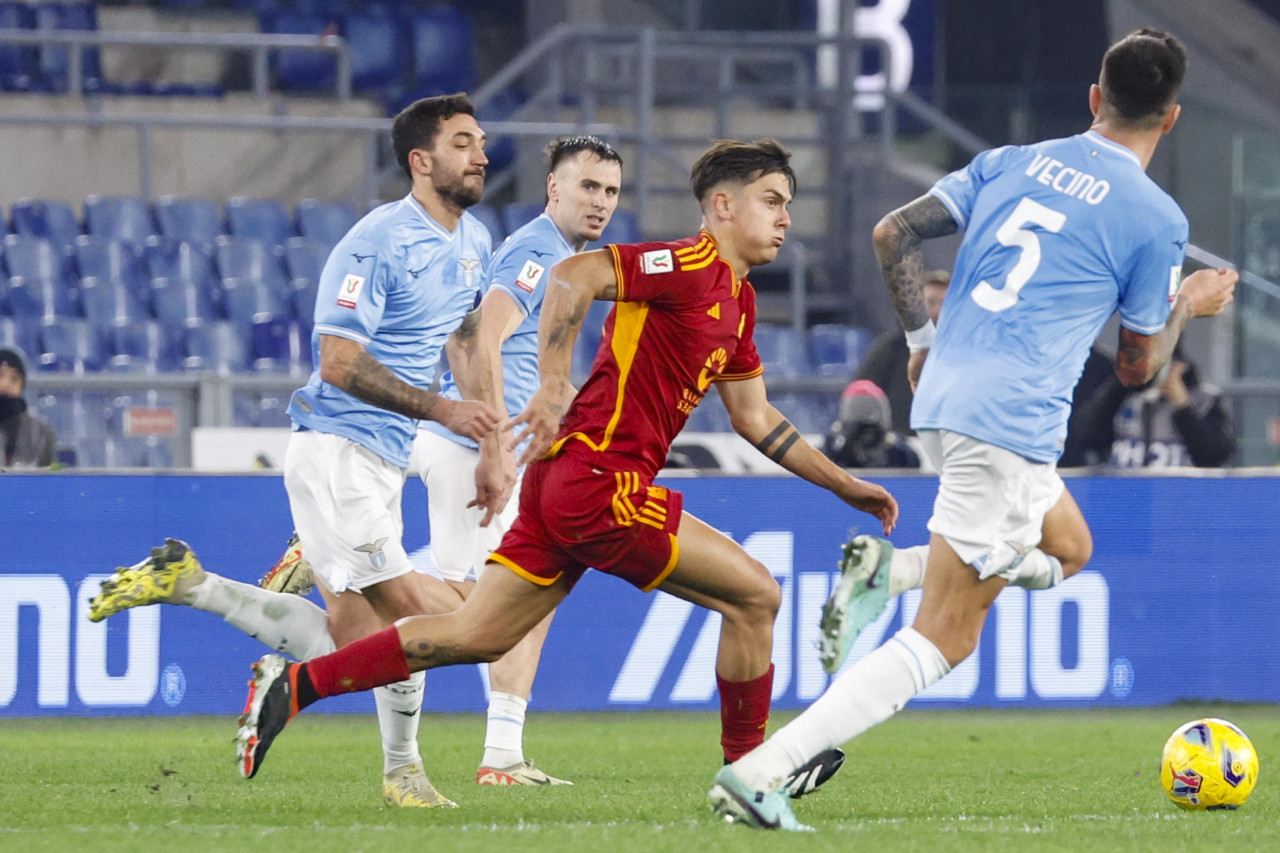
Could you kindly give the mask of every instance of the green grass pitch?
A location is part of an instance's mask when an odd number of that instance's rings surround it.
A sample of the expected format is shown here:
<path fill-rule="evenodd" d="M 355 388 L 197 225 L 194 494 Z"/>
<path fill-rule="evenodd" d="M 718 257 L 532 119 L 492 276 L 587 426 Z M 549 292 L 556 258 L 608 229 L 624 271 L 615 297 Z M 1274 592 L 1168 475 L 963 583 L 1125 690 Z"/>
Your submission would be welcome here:
<path fill-rule="evenodd" d="M 795 804 L 798 817 L 818 829 L 815 834 L 764 833 L 717 822 L 706 807 L 704 794 L 719 763 L 717 716 L 679 713 L 530 714 L 525 751 L 553 774 L 574 779 L 573 788 L 479 788 L 473 782 L 483 736 L 483 715 L 426 715 L 420 737 L 432 780 L 462 807 L 455 810 L 392 810 L 381 805 L 379 741 L 374 716 L 303 715 L 280 737 L 256 780 L 240 780 L 234 767 L 232 719 L 191 718 L 0 721 L 0 851 L 39 851 L 393 851 L 697 851 L 1128 851 L 1280 850 L 1280 782 L 1270 761 L 1280 754 L 1280 708 L 1191 704 L 1160 709 L 1040 712 L 906 712 L 850 744 L 845 768 L 825 788 Z M 1202 716 L 1222 716 L 1245 728 L 1261 755 L 1260 781 L 1249 803 L 1238 812 L 1192 813 L 1179 811 L 1160 791 L 1157 764 L 1163 741 L 1178 724 Z"/>

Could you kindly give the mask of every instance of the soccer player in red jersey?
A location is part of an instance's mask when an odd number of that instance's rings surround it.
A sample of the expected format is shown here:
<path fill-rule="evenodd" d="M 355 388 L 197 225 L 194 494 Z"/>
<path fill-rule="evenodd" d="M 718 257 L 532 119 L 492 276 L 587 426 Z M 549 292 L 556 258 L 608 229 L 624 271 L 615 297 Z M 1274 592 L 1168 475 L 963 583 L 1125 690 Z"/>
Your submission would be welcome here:
<path fill-rule="evenodd" d="M 703 213 L 702 231 L 676 242 L 617 245 L 567 258 L 551 269 L 539 329 L 540 388 L 513 426 L 524 425 L 526 470 L 517 519 L 489 561 L 511 571 L 486 571 L 465 603 L 449 614 L 408 618 L 334 653 L 299 664 L 271 654 L 258 661 L 236 746 L 247 777 L 255 773 L 274 738 L 298 711 L 320 698 L 402 680 L 411 672 L 454 664 L 497 660 L 560 603 L 589 566 L 624 579 L 644 591 L 659 589 L 722 614 L 716 670 L 721 702 L 724 758 L 733 761 L 763 742 L 772 689 L 772 633 L 781 595 L 768 569 L 726 536 L 684 510 L 681 493 L 653 484 L 676 434 L 714 383 L 737 431 L 773 461 L 878 519 L 887 535 L 897 523 L 898 505 L 884 488 L 855 478 L 812 448 L 768 401 L 754 339 L 755 293 L 744 277 L 750 268 L 774 260 L 785 238 L 795 181 L 787 152 L 773 141 L 718 141 L 693 167 L 692 184 Z M 569 381 L 573 344 L 593 299 L 616 300 L 589 378 L 575 397 Z"/>

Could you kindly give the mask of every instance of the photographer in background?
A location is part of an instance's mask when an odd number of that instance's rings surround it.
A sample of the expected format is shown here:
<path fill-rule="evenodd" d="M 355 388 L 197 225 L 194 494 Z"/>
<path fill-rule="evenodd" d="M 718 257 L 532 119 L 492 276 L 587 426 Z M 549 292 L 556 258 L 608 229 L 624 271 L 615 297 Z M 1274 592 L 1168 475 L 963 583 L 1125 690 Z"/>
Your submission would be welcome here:
<path fill-rule="evenodd" d="M 52 426 L 44 420 L 29 413 L 25 399 L 26 365 L 21 352 L 14 348 L 0 347 L 0 438 L 3 442 L 3 468 L 50 467 L 56 461 L 56 437 Z"/>
<path fill-rule="evenodd" d="M 842 394 L 837 421 L 833 423 L 824 439 L 823 452 L 832 461 L 844 468 L 918 468 L 920 464 L 919 456 L 907 445 L 902 437 L 892 430 L 892 409 L 885 393 L 879 386 L 869 380 L 861 379 L 850 383 Z"/>

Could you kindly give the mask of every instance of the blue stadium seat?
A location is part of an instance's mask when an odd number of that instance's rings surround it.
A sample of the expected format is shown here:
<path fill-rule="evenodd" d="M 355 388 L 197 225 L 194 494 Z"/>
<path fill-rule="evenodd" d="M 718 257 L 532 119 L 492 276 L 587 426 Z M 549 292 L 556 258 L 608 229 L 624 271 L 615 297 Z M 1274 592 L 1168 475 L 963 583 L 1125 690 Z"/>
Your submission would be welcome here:
<path fill-rule="evenodd" d="M 251 333 L 255 372 L 285 372 L 297 375 L 309 374 L 311 370 L 311 356 L 309 336 L 305 335 L 300 323 L 275 319 L 254 322 Z"/>
<path fill-rule="evenodd" d="M 544 204 L 536 204 L 511 203 L 503 206 L 501 213 L 503 225 L 507 234 L 510 234 L 540 215 L 545 208 Z"/>
<path fill-rule="evenodd" d="M 39 327 L 36 323 L 10 317 L 0 317 L 0 346 L 18 348 L 30 363 L 34 356 L 38 354 L 39 345 L 38 340 Z"/>
<path fill-rule="evenodd" d="M 824 376 L 852 376 L 871 341 L 871 334 L 866 330 L 841 324 L 815 324 L 808 331 L 810 353 L 818 374 Z"/>
<path fill-rule="evenodd" d="M 33 46 L 5 44 L 0 46 L 0 91 L 31 91 L 38 72 L 38 49 Z M 32 7 L 26 2 L 0 2 L 0 29 L 35 29 L 35 16 Z"/>
<path fill-rule="evenodd" d="M 283 244 L 286 240 L 294 235 L 292 223 L 287 212 L 281 203 L 275 200 L 234 197 L 227 202 L 227 217 L 229 233 L 234 236 L 257 239 L 273 246 Z"/>
<path fill-rule="evenodd" d="M 476 76 L 473 54 L 473 34 L 470 20 L 461 10 L 453 6 L 435 6 L 413 12 L 411 27 L 413 46 L 412 79 L 411 88 L 417 97 L 468 91 L 474 88 Z"/>
<path fill-rule="evenodd" d="M 182 362 L 183 370 L 208 370 L 222 375 L 245 372 L 248 367 L 248 354 L 244 335 L 234 324 L 227 322 L 213 322 L 188 326 L 184 339 L 187 356 Z"/>
<path fill-rule="evenodd" d="M 11 213 L 12 231 L 17 234 L 46 239 L 58 246 L 70 246 L 81 233 L 80 223 L 71 207 L 63 202 L 50 200 L 28 199 L 20 199 L 14 203 Z"/>
<path fill-rule="evenodd" d="M 292 283 L 291 303 L 293 308 L 293 316 L 306 330 L 310 330 L 314 324 L 315 307 L 317 295 L 318 285 L 316 280 L 304 278 L 295 278 Z"/>
<path fill-rule="evenodd" d="M 65 249 L 45 239 L 17 234 L 5 235 L 3 242 L 5 266 L 10 277 L 21 277 L 31 281 L 49 281 L 69 289 L 72 284 L 69 261 Z"/>
<path fill-rule="evenodd" d="M 142 259 L 142 252 L 136 244 L 122 242 L 91 235 L 81 235 L 75 243 L 74 254 L 81 279 L 92 278 L 124 285 L 137 297 L 144 301 L 148 290 L 149 278 Z"/>
<path fill-rule="evenodd" d="M 9 279 L 4 299 L 10 315 L 23 322 L 31 322 L 46 318 L 73 318 L 79 316 L 77 292 L 71 288 L 52 281 L 40 279 L 28 279 L 21 276 L 14 276 Z"/>
<path fill-rule="evenodd" d="M 40 329 L 40 346 L 39 366 L 41 370 L 69 371 L 79 373 L 99 370 L 104 365 L 105 359 L 99 336 L 92 324 L 85 320 L 56 317 L 49 317 L 42 321 Z"/>
<path fill-rule="evenodd" d="M 157 278 L 152 281 L 151 302 L 154 317 L 176 334 L 193 325 L 199 325 L 219 319 L 220 315 L 208 291 L 193 281 L 181 278 Z"/>
<path fill-rule="evenodd" d="M 210 199 L 198 198 L 181 198 L 173 196 L 165 196 L 156 201 L 155 216 L 162 236 L 209 246 L 224 232 L 222 218 L 217 203 Z"/>
<path fill-rule="evenodd" d="M 318 281 L 333 245 L 305 237 L 297 237 L 288 239 L 284 245 L 284 261 L 289 278 L 295 280 L 301 278 Z"/>
<path fill-rule="evenodd" d="M 767 373 L 790 377 L 801 376 L 810 373 L 806 342 L 798 332 L 790 327 L 765 324 L 757 324 L 754 336 L 756 346 Z"/>
<path fill-rule="evenodd" d="M 96 31 L 98 27 L 95 4 L 90 2 L 41 2 L 35 5 L 36 28 L 42 30 L 85 31 Z M 70 51 L 64 47 L 42 47 L 39 56 L 40 86 L 44 91 L 65 92 L 69 89 Z M 94 91 L 100 88 L 101 78 L 99 53 L 97 49 L 88 49 L 83 52 L 81 70 L 82 82 L 86 91 Z"/>
<path fill-rule="evenodd" d="M 830 394 L 821 395 L 793 393 L 780 395 L 771 401 L 774 406 L 791 421 L 799 432 L 810 435 L 824 435 L 837 418 L 838 395 Z"/>
<path fill-rule="evenodd" d="M 316 51 L 279 51 L 272 54 L 272 66 L 277 84 L 287 91 L 332 91 L 337 84 L 336 56 Z M 323 15 L 290 9 L 283 9 L 259 15 L 259 28 L 262 33 L 311 35 L 318 38 L 325 33 L 338 31 L 336 16 Z"/>
<path fill-rule="evenodd" d="M 493 245 L 495 249 L 502 243 L 508 233 L 503 225 L 501 216 L 492 206 L 485 204 L 477 204 L 467 209 L 470 213 L 478 219 L 489 231 L 492 238 Z"/>
<path fill-rule="evenodd" d="M 409 50 L 408 40 L 403 23 L 385 6 L 371 4 L 357 11 L 352 11 L 342 17 L 342 32 L 352 50 L 352 84 L 358 92 L 380 91 L 393 84 L 401 84 L 405 75 Z"/>
<path fill-rule="evenodd" d="M 86 233 L 111 239 L 131 242 L 140 245 L 156 233 L 155 223 L 146 201 L 139 197 L 123 196 L 107 196 L 94 194 L 87 197 L 85 203 L 85 213 Z"/>
<path fill-rule="evenodd" d="M 114 326 L 137 324 L 150 320 L 150 311 L 139 302 L 132 289 L 121 281 L 86 276 L 81 282 L 80 295 L 84 316 L 95 328 L 100 335 L 106 335 Z"/>
<path fill-rule="evenodd" d="M 222 279 L 248 279 L 260 282 L 282 298 L 289 296 L 289 286 L 281 261 L 281 252 L 275 244 L 268 244 L 259 239 L 245 237 L 225 236 L 216 240 L 215 257 L 217 269 Z"/>
<path fill-rule="evenodd" d="M 116 325 L 111 328 L 108 334 L 111 349 L 117 357 L 130 359 L 134 362 L 146 365 L 154 372 L 170 371 L 176 368 L 173 343 L 165 329 L 158 321 L 145 320 L 140 322 Z"/>
<path fill-rule="evenodd" d="M 110 399 L 102 393 L 61 391 L 55 394 L 40 395 L 36 407 L 37 413 L 53 426 L 60 443 L 77 444 L 79 439 L 87 437 L 102 437 L 107 434 L 110 409 Z"/>
<path fill-rule="evenodd" d="M 144 257 L 148 273 L 153 280 L 160 278 L 188 281 L 212 294 L 217 288 L 217 278 L 213 269 L 212 247 L 165 237 L 157 237 L 148 240 L 144 247 Z"/>
<path fill-rule="evenodd" d="M 298 202 L 296 209 L 297 232 L 305 239 L 331 247 L 341 240 L 355 223 L 356 217 L 347 205 L 313 199 L 304 199 Z"/>
<path fill-rule="evenodd" d="M 222 289 L 225 309 L 228 320 L 239 328 L 241 332 L 247 334 L 250 328 L 257 323 L 269 321 L 291 312 L 291 308 L 287 309 L 282 299 L 265 284 L 250 278 L 223 278 Z"/>

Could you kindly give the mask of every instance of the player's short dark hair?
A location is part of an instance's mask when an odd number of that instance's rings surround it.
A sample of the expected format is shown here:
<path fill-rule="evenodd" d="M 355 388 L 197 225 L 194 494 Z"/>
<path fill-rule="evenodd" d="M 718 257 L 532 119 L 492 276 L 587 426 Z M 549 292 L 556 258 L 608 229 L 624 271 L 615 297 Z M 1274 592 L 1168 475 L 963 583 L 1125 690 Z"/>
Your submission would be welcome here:
<path fill-rule="evenodd" d="M 1109 48 L 1103 58 L 1100 80 L 1103 99 L 1110 105 L 1121 120 L 1135 126 L 1153 127 L 1175 103 L 1187 69 L 1187 54 L 1180 41 L 1166 32 L 1149 28 L 1143 28 L 1130 33 Z"/>
<path fill-rule="evenodd" d="M 793 196 L 796 189 L 796 178 L 790 163 L 790 153 L 773 139 L 761 139 L 750 143 L 736 140 L 717 140 L 694 164 L 691 174 L 691 184 L 695 196 L 700 203 L 714 187 L 724 182 L 730 182 L 745 186 L 769 174 L 780 173 L 786 176 Z"/>
<path fill-rule="evenodd" d="M 549 143 L 545 149 L 548 164 L 547 169 L 549 175 L 564 161 L 583 151 L 590 151 L 601 160 L 615 162 L 621 167 L 623 163 L 621 155 L 610 143 L 595 135 L 573 135 L 559 138 Z"/>
<path fill-rule="evenodd" d="M 419 99 L 405 108 L 394 118 L 391 135 L 396 160 L 406 175 L 412 177 L 408 160 L 410 152 L 415 149 L 428 149 L 432 147 L 442 122 L 458 114 L 475 115 L 474 107 L 468 95 L 461 93 Z"/>

